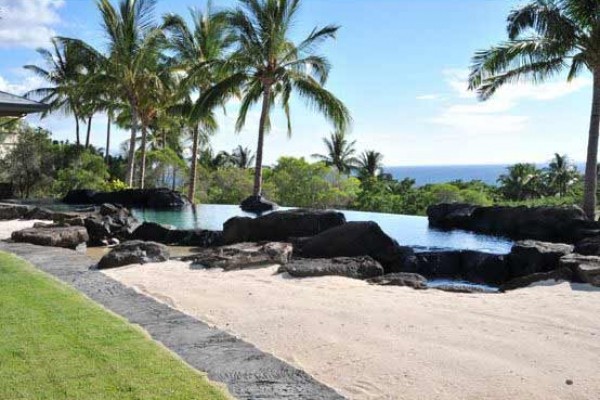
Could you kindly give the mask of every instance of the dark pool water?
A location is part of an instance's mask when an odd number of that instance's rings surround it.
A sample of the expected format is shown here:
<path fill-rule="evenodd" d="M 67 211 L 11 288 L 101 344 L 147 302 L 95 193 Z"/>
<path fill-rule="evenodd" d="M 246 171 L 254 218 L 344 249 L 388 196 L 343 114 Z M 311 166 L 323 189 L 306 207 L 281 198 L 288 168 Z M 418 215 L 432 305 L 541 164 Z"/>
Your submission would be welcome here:
<path fill-rule="evenodd" d="M 373 221 L 378 223 L 386 233 L 398 241 L 401 245 L 414 247 L 416 251 L 435 250 L 475 250 L 492 253 L 505 254 L 509 252 L 512 245 L 512 241 L 502 238 L 477 234 L 469 232 L 456 230 L 448 232 L 429 228 L 427 218 L 423 217 L 365 212 L 351 211 L 342 211 L 348 221 Z M 233 216 L 247 216 L 251 217 L 255 215 L 242 212 L 238 206 L 230 205 L 200 205 L 177 211 L 163 211 L 144 209 L 133 209 L 134 214 L 138 219 L 146 221 L 172 225 L 181 229 L 198 229 L 221 230 L 224 222 Z"/>

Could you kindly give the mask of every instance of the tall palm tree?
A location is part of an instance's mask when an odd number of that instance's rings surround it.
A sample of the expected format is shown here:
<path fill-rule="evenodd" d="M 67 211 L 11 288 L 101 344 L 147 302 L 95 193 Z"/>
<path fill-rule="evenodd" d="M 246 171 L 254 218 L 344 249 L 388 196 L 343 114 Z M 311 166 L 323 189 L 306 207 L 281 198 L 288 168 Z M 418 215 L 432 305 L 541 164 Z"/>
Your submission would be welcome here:
<path fill-rule="evenodd" d="M 231 155 L 235 165 L 239 168 L 246 169 L 250 168 L 254 161 L 255 161 L 255 157 L 252 152 L 248 147 L 244 147 L 239 144 L 234 150 Z"/>
<path fill-rule="evenodd" d="M 236 38 L 237 48 L 231 56 L 228 65 L 232 71 L 227 76 L 199 98 L 194 110 L 199 113 L 215 104 L 220 104 L 236 93 L 242 93 L 241 103 L 236 128 L 238 132 L 244 127 L 249 109 L 257 103 L 262 103 L 258 131 L 258 139 L 256 153 L 253 199 L 259 199 L 262 193 L 262 171 L 264 136 L 271 128 L 270 112 L 279 101 L 287 118 L 288 135 L 291 135 L 290 100 L 292 93 L 297 93 L 313 108 L 321 113 L 340 131 L 345 131 L 351 120 L 349 112 L 342 102 L 323 87 L 327 80 L 331 66 L 326 58 L 314 52 L 318 45 L 327 39 L 335 37 L 338 27 L 330 25 L 320 29 L 315 28 L 302 42 L 294 43 L 290 38 L 290 29 L 294 24 L 301 0 L 239 0 L 240 6 L 228 14 L 228 21 Z"/>
<path fill-rule="evenodd" d="M 333 166 L 341 173 L 349 173 L 356 165 L 357 161 L 354 156 L 355 152 L 355 141 L 349 141 L 343 131 L 336 131 L 330 135 L 330 139 L 324 137 L 323 141 L 327 150 L 327 155 L 314 154 L 311 156 L 325 162 L 326 165 Z"/>
<path fill-rule="evenodd" d="M 38 97 L 43 102 L 49 105 L 48 110 L 43 113 L 42 118 L 53 112 L 62 112 L 67 115 L 74 115 L 76 131 L 76 144 L 80 146 L 80 121 L 83 116 L 82 89 L 79 84 L 81 61 L 79 54 L 74 47 L 54 37 L 51 42 L 52 50 L 40 49 L 36 50 L 43 58 L 46 64 L 46 68 L 34 65 L 25 65 L 24 68 L 38 75 L 52 86 L 40 88 L 27 92 L 26 97 Z"/>
<path fill-rule="evenodd" d="M 507 174 L 502 174 L 498 179 L 501 191 L 506 198 L 510 200 L 525 200 L 534 198 L 540 195 L 542 190 L 542 172 L 533 164 L 523 163 L 519 163 L 507 168 L 509 169 Z"/>
<path fill-rule="evenodd" d="M 549 164 L 547 170 L 548 184 L 549 188 L 555 192 L 560 198 L 567 194 L 568 190 L 579 178 L 579 174 L 576 167 L 572 164 L 567 156 L 556 153 L 553 160 Z"/>
<path fill-rule="evenodd" d="M 108 48 L 106 74 L 117 96 L 125 100 L 129 109 L 131 120 L 131 133 L 129 142 L 126 180 L 129 185 L 133 187 L 135 158 L 135 144 L 138 128 L 146 126 L 148 121 L 141 121 L 143 106 L 147 112 L 152 100 L 148 98 L 154 88 L 158 87 L 160 83 L 159 71 L 157 71 L 158 61 L 161 54 L 163 38 L 162 32 L 153 21 L 153 13 L 156 0 L 120 0 L 118 7 L 114 7 L 109 0 L 98 0 L 98 5 L 102 18 L 102 26 L 108 40 Z M 142 176 L 144 159 L 142 157 Z M 141 136 L 145 137 L 144 128 Z"/>
<path fill-rule="evenodd" d="M 175 53 L 174 61 L 177 69 L 183 70 L 187 76 L 183 83 L 183 90 L 191 91 L 204 92 L 220 78 L 218 65 L 233 42 L 233 38 L 227 25 L 226 15 L 221 12 L 213 12 L 210 1 L 208 1 L 205 14 L 195 9 L 190 9 L 192 25 L 188 25 L 180 15 L 168 15 L 164 17 L 163 26 L 170 35 L 169 46 Z M 193 114 L 185 108 L 190 117 L 189 123 L 192 134 L 192 152 L 188 191 L 188 196 L 193 203 L 195 198 L 197 175 L 198 151 L 201 137 L 213 134 L 217 128 L 216 120 L 211 109 L 198 113 Z"/>
<path fill-rule="evenodd" d="M 360 177 L 367 178 L 376 178 L 381 172 L 383 168 L 383 155 L 376 151 L 369 150 L 362 153 L 358 159 L 357 163 L 357 167 L 358 171 Z"/>
<path fill-rule="evenodd" d="M 600 122 L 600 2 L 596 0 L 536 0 L 513 10 L 508 17 L 507 28 L 509 40 L 488 50 L 477 52 L 473 60 L 469 82 L 469 88 L 478 91 L 480 97 L 484 100 L 489 98 L 504 84 L 525 79 L 538 83 L 558 73 L 565 68 L 569 68 L 567 80 L 572 81 L 578 74 L 587 69 L 592 73 L 594 82 L 591 117 L 589 131 L 583 208 L 588 218 L 595 219 L 597 179 L 596 171 Z"/>

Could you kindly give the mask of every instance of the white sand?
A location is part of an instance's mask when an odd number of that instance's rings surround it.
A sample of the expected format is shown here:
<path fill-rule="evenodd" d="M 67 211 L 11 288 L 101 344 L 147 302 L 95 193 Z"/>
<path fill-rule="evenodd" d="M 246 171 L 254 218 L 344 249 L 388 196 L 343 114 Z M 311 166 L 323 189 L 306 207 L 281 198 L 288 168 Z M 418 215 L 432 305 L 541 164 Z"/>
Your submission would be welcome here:
<path fill-rule="evenodd" d="M 0 240 L 5 240 L 10 239 L 12 232 L 15 231 L 30 228 L 36 223 L 39 222 L 47 223 L 51 223 L 53 221 L 35 220 L 12 220 L 8 221 L 0 221 Z"/>
<path fill-rule="evenodd" d="M 219 270 L 192 270 L 187 263 L 173 262 L 128 267 L 107 271 L 108 275 L 187 313 L 236 335 L 304 370 L 352 399 L 590 399 L 600 397 L 600 290 L 590 286 L 563 284 L 531 287 L 506 294 L 452 294 L 433 290 L 417 291 L 407 288 L 370 286 L 361 281 L 337 277 L 316 278 L 300 280 L 274 274 L 276 267 L 225 273 Z M 565 384 L 567 379 L 574 380 L 572 385 Z"/>

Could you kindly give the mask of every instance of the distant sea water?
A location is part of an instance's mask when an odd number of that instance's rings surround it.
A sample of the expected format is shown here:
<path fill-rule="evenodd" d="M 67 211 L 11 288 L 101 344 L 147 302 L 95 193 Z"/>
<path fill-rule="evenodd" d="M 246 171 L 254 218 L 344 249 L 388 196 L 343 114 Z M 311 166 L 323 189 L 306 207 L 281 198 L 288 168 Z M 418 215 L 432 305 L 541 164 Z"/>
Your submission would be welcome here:
<path fill-rule="evenodd" d="M 395 179 L 400 180 L 407 178 L 415 179 L 417 187 L 428 184 L 443 183 L 458 180 L 466 181 L 479 180 L 491 185 L 497 185 L 497 181 L 499 176 L 507 172 L 507 167 L 513 164 L 499 164 L 495 165 L 457 165 L 435 166 L 406 166 L 388 167 L 384 168 L 385 172 L 391 174 Z M 580 173 L 584 172 L 584 163 L 575 163 Z M 538 164 L 538 168 L 545 168 L 546 164 Z"/>

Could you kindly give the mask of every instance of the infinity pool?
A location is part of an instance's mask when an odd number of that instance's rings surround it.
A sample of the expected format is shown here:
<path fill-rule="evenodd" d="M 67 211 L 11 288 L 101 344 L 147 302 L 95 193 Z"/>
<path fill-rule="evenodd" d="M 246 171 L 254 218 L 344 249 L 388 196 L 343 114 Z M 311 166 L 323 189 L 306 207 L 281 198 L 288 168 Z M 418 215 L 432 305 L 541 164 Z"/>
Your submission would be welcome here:
<path fill-rule="evenodd" d="M 453 231 L 445 231 L 429 228 L 427 218 L 424 217 L 352 211 L 342 211 L 348 221 L 373 221 L 379 224 L 386 233 L 398 241 L 401 245 L 414 247 L 417 251 L 454 249 L 459 250 L 475 250 L 492 253 L 505 254 L 509 252 L 512 245 L 511 241 L 505 238 L 495 237 L 457 230 Z M 230 205 L 200 205 L 176 211 L 163 211 L 144 209 L 133 209 L 134 214 L 138 219 L 146 221 L 172 225 L 181 229 L 196 229 L 221 230 L 224 222 L 233 217 L 238 216 L 254 217 L 254 215 L 242 212 L 238 206 Z"/>

